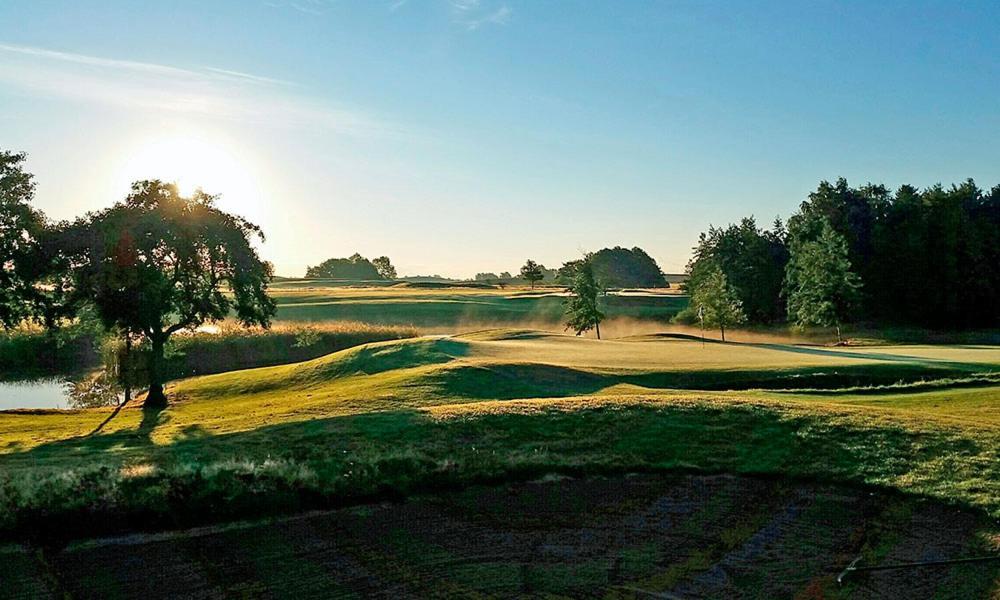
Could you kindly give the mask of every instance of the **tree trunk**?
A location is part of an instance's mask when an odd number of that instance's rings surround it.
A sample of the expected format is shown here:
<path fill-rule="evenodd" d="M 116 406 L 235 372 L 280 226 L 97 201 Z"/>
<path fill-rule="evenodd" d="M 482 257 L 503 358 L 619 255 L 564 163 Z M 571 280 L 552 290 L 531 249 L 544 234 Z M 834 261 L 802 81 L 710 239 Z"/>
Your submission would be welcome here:
<path fill-rule="evenodd" d="M 167 400 L 163 390 L 163 375 L 162 366 L 164 350 L 164 341 L 158 337 L 151 340 L 151 347 L 148 365 L 149 390 L 143 406 L 152 407 L 163 407 L 167 405 Z"/>
<path fill-rule="evenodd" d="M 595 322 L 596 331 L 596 335 L 598 340 L 600 340 L 601 339 L 599 322 L 597 322 L 596 324 Z"/>
<path fill-rule="evenodd" d="M 119 366 L 119 372 L 124 391 L 124 398 L 123 403 L 126 404 L 131 401 L 131 385 L 132 381 L 131 356 L 132 344 L 130 335 L 125 335 L 125 348 L 124 359 Z"/>
<path fill-rule="evenodd" d="M 839 324 L 837 324 L 836 327 L 837 334 L 838 340 L 838 345 L 842 344 L 843 340 L 841 332 L 841 328 Z"/>
<path fill-rule="evenodd" d="M 721 341 L 724 342 L 726 341 L 725 334 L 725 328 L 724 326 L 720 326 L 721 336 Z"/>

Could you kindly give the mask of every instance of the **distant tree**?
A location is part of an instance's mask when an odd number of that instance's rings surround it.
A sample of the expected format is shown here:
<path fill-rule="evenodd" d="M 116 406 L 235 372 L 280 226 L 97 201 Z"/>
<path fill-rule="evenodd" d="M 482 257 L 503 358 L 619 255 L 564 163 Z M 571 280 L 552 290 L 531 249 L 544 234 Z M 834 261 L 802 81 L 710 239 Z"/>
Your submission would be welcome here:
<path fill-rule="evenodd" d="M 600 340 L 600 330 L 599 325 L 605 316 L 598 308 L 598 297 L 602 289 L 596 281 L 592 262 L 589 257 L 577 263 L 574 276 L 569 288 L 570 296 L 565 300 L 567 321 L 565 329 L 572 329 L 578 336 L 592 329 L 596 329 L 596 336 Z"/>
<path fill-rule="evenodd" d="M 521 277 L 529 282 L 532 290 L 536 282 L 542 280 L 544 276 L 544 267 L 538 264 L 529 258 L 523 267 L 521 267 L 520 272 Z"/>
<path fill-rule="evenodd" d="M 771 230 L 764 230 L 758 227 L 753 217 L 746 217 L 739 223 L 723 228 L 710 227 L 707 232 L 701 234 L 692 258 L 687 266 L 688 280 L 681 286 L 688 291 L 699 286 L 703 278 L 718 268 L 725 274 L 728 283 L 735 291 L 750 322 L 768 323 L 784 319 L 787 311 L 782 293 L 788 254 L 785 229 L 780 219 L 776 219 Z M 678 319 L 684 321 L 692 321 L 695 317 L 696 306 L 692 305 Z"/>
<path fill-rule="evenodd" d="M 670 287 L 654 259 L 640 248 L 635 247 L 630 250 L 622 247 L 604 248 L 593 254 L 591 260 L 596 280 L 605 288 L 641 288 Z"/>
<path fill-rule="evenodd" d="M 223 319 L 232 314 L 244 325 L 268 326 L 276 305 L 266 292 L 273 268 L 261 260 L 252 245 L 253 238 L 264 239 L 259 227 L 235 215 L 228 214 L 214 207 L 215 197 L 199 191 L 189 198 L 181 197 L 176 186 L 157 181 L 136 182 L 125 201 L 61 227 L 54 239 L 61 253 L 72 258 L 73 298 L 79 303 L 93 303 L 104 325 L 149 343 L 148 374 L 150 385 L 146 405 L 156 406 L 165 404 L 163 362 L 164 346 L 173 333 Z"/>
<path fill-rule="evenodd" d="M 509 280 L 513 279 L 513 277 L 510 272 L 504 271 L 499 274 L 499 279 L 504 280 Z"/>
<path fill-rule="evenodd" d="M 746 318 L 742 308 L 742 304 L 735 289 L 730 286 L 725 275 L 719 267 L 714 265 L 707 268 L 705 275 L 691 291 L 691 303 L 699 312 L 706 325 L 719 327 L 722 341 L 725 342 L 726 329 L 745 322 Z"/>
<path fill-rule="evenodd" d="M 26 154 L 0 151 L 0 327 L 11 327 L 34 314 L 31 299 L 34 291 L 35 275 L 34 262 L 37 249 L 38 238 L 45 226 L 44 215 L 30 206 L 35 188 L 32 175 L 22 168 Z"/>
<path fill-rule="evenodd" d="M 842 342 L 841 326 L 858 304 L 861 285 L 860 277 L 852 271 L 847 241 L 824 220 L 818 238 L 793 244 L 787 271 L 788 307 L 789 319 L 799 326 L 836 326 L 838 342 Z"/>
<path fill-rule="evenodd" d="M 580 259 L 576 260 L 572 260 L 565 263 L 557 270 L 556 281 L 557 283 L 568 286 L 572 285 L 578 270 L 584 261 Z"/>
<path fill-rule="evenodd" d="M 359 280 L 371 280 L 384 279 L 373 263 L 358 253 L 346 258 L 330 258 L 315 267 L 307 267 L 306 278 L 325 278 Z"/>
<path fill-rule="evenodd" d="M 474 276 L 475 281 L 484 282 L 489 282 L 496 281 L 501 278 L 495 273 L 491 272 L 480 272 Z"/>
<path fill-rule="evenodd" d="M 395 280 L 397 277 L 397 272 L 387 256 L 381 256 L 372 260 L 371 262 L 381 279 L 390 280 Z"/>

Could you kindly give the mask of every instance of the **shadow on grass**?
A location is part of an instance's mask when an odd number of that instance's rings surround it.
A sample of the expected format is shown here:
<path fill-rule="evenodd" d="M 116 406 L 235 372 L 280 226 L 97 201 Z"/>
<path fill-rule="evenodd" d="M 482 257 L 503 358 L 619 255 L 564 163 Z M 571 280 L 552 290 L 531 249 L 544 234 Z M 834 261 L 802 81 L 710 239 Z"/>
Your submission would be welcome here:
<path fill-rule="evenodd" d="M 828 414 L 774 409 L 756 405 L 675 404 L 671 405 L 603 405 L 523 412 L 483 413 L 442 420 L 415 409 L 285 423 L 243 432 L 215 436 L 198 426 L 188 427 L 168 445 L 149 444 L 148 436 L 160 418 L 151 413 L 137 429 L 51 443 L 11 456 L 27 466 L 44 462 L 62 467 L 56 474 L 22 468 L 17 479 L 0 477 L 0 489 L 8 490 L 0 507 L 0 538 L 31 538 L 47 542 L 128 531 L 171 528 L 402 497 L 417 492 L 453 489 L 470 484 L 529 480 L 552 472 L 576 476 L 630 472 L 685 472 L 759 474 L 856 485 L 892 481 L 920 471 L 919 492 L 998 513 L 1000 468 L 994 466 L 960 477 L 943 465 L 997 451 L 993 438 L 973 439 L 950 432 L 910 431 L 899 427 L 840 421 L 832 425 Z M 142 470 L 122 469 L 125 460 Z"/>
<path fill-rule="evenodd" d="M 508 363 L 485 366 L 464 364 L 442 370 L 429 376 L 426 381 L 432 392 L 444 397 L 497 400 L 567 397 L 592 394 L 617 384 L 629 384 L 652 389 L 667 389 L 715 391 L 760 389 L 789 391 L 855 389 L 877 386 L 899 386 L 937 380 L 966 380 L 965 387 L 976 385 L 997 385 L 991 377 L 982 376 L 973 381 L 974 369 L 982 370 L 985 366 L 957 363 L 927 365 L 921 364 L 884 364 L 844 365 L 832 367 L 806 367 L 793 369 L 681 371 L 669 372 L 606 374 L 560 366 L 535 363 Z"/>
<path fill-rule="evenodd" d="M 967 370 L 982 369 L 987 365 L 977 363 L 966 363 L 946 360 L 929 357 L 850 350 L 830 349 L 812 346 L 766 343 L 740 343 L 740 345 L 764 349 L 800 354 L 804 354 L 829 357 L 835 357 L 925 365 Z"/>

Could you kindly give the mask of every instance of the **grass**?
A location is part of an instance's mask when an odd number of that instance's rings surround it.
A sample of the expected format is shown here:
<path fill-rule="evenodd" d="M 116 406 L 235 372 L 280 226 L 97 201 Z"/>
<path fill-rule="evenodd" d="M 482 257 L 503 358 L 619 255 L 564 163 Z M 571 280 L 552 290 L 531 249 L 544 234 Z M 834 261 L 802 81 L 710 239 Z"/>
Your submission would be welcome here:
<path fill-rule="evenodd" d="M 497 326 L 561 327 L 564 317 L 563 299 L 558 289 L 498 289 L 446 286 L 440 288 L 398 285 L 390 287 L 333 286 L 323 282 L 314 282 L 318 287 L 304 287 L 297 282 L 277 283 L 271 291 L 278 304 L 277 320 L 304 321 L 348 320 L 393 325 L 415 326 L 427 330 L 449 331 Z M 674 294 L 654 294 L 650 295 L 610 295 L 603 299 L 603 308 L 610 319 L 638 320 L 664 324 L 687 305 L 686 297 Z"/>
<path fill-rule="evenodd" d="M 5 536 L 68 535 L 177 525 L 347 503 L 429 489 L 558 473 L 572 474 L 685 470 L 780 475 L 894 489 L 973 507 L 1000 518 L 1000 387 L 992 378 L 1000 364 L 1000 348 L 915 346 L 848 349 L 762 344 L 705 344 L 661 335 L 602 342 L 534 331 L 498 330 L 445 338 L 424 338 L 368 344 L 300 363 L 211 375 L 177 382 L 167 390 L 175 402 L 162 413 L 128 406 L 107 424 L 108 411 L 0 413 L 0 529 Z M 906 387 L 907 380 L 974 379 L 973 387 Z M 905 385 L 829 392 L 803 389 L 886 381 Z M 787 390 L 750 389 L 779 386 Z"/>
<path fill-rule="evenodd" d="M 98 355 L 91 332 L 85 327 L 74 326 L 55 333 L 46 333 L 41 327 L 25 324 L 11 330 L 0 329 L 0 381 L 36 378 L 56 374 L 78 372 L 81 365 L 94 365 L 98 360 Z"/>
<path fill-rule="evenodd" d="M 204 331 L 180 332 L 171 337 L 167 347 L 166 374 L 171 379 L 308 360 L 360 344 L 416 337 L 417 331 L 411 327 L 350 322 L 312 323 L 280 322 L 268 329 L 246 329 L 228 321 Z M 33 326 L 24 326 L 9 332 L 0 332 L 0 380 L 22 380 L 54 375 L 78 376 L 100 367 L 99 336 L 93 327 L 74 324 L 51 334 Z"/>
<path fill-rule="evenodd" d="M 417 336 L 416 330 L 408 327 L 349 322 L 305 323 L 281 322 L 268 329 L 247 329 L 232 323 L 224 323 L 210 330 L 172 336 L 169 346 L 167 368 L 170 379 L 304 361 L 365 343 L 409 338 Z"/>

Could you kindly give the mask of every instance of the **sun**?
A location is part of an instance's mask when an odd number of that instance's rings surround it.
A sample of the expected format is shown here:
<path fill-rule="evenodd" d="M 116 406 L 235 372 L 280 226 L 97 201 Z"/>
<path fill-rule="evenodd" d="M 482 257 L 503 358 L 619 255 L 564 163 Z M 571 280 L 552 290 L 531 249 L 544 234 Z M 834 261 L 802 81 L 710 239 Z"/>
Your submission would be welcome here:
<path fill-rule="evenodd" d="M 259 217 L 262 209 L 260 189 L 253 171 L 237 155 L 222 144 L 194 135 L 173 135 L 145 141 L 128 151 L 124 164 L 121 177 L 123 184 L 128 185 L 137 180 L 156 179 L 176 183 L 182 195 L 189 196 L 199 189 L 209 194 L 220 195 L 219 206 L 248 218 Z"/>

